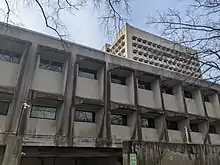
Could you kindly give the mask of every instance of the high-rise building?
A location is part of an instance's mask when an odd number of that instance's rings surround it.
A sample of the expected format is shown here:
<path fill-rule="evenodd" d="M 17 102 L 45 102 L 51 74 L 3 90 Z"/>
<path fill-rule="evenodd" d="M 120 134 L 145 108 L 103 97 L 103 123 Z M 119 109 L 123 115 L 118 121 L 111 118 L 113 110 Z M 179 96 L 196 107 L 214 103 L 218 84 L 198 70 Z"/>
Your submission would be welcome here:
<path fill-rule="evenodd" d="M 147 32 L 133 27 L 127 24 L 117 33 L 116 37 L 115 42 L 110 45 L 108 44 L 105 45 L 104 50 L 116 55 L 124 57 L 138 61 L 145 64 L 161 68 L 180 73 L 189 76 L 197 77 L 202 75 L 199 74 L 201 73 L 200 68 L 198 57 L 195 51 L 191 49 L 165 39 Z"/>

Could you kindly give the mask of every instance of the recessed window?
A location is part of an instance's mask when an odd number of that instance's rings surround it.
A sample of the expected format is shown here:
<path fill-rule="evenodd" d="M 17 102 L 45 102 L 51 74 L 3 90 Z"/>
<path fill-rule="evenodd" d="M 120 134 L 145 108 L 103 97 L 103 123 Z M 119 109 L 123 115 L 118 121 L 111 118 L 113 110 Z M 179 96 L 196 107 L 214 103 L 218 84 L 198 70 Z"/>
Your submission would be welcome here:
<path fill-rule="evenodd" d="M 178 123 L 175 121 L 167 121 L 167 128 L 171 130 L 178 130 Z"/>
<path fill-rule="evenodd" d="M 186 98 L 188 98 L 192 99 L 192 93 L 188 91 L 184 91 L 184 94 Z"/>
<path fill-rule="evenodd" d="M 127 116 L 123 115 L 116 114 L 112 114 L 111 117 L 111 124 L 114 125 L 125 125 L 126 127 L 127 123 Z"/>
<path fill-rule="evenodd" d="M 212 125 L 210 125 L 209 129 L 209 133 L 216 134 L 217 134 L 216 127 Z"/>
<path fill-rule="evenodd" d="M 146 118 L 141 118 L 141 126 L 147 128 L 155 128 L 155 124 L 154 119 Z"/>
<path fill-rule="evenodd" d="M 63 68 L 63 63 L 59 62 L 53 61 L 42 59 L 40 59 L 40 61 L 39 68 L 53 71 L 58 72 L 62 72 Z"/>
<path fill-rule="evenodd" d="M 204 96 L 204 101 L 206 102 L 210 102 L 210 100 L 208 96 Z"/>
<path fill-rule="evenodd" d="M 81 77 L 92 79 L 97 79 L 97 71 L 95 70 L 93 70 L 85 68 L 79 67 L 78 76 Z"/>
<path fill-rule="evenodd" d="M 8 112 L 9 106 L 9 102 L 0 101 L 0 115 L 5 115 L 6 117 Z"/>
<path fill-rule="evenodd" d="M 163 93 L 173 95 L 173 91 L 172 87 L 163 86 L 162 89 L 162 91 Z"/>
<path fill-rule="evenodd" d="M 122 85 L 126 85 L 126 77 L 114 75 L 111 75 L 111 82 L 113 83 Z"/>
<path fill-rule="evenodd" d="M 49 119 L 53 119 L 53 121 L 56 117 L 56 112 L 57 108 L 55 107 L 44 106 L 38 105 L 33 105 L 32 108 L 31 112 L 31 116 L 30 117 L 34 118 Z"/>
<path fill-rule="evenodd" d="M 95 112 L 89 111 L 76 110 L 75 113 L 75 121 L 80 122 L 86 122 L 95 123 Z"/>
<path fill-rule="evenodd" d="M 0 59 L 1 61 L 5 61 L 18 64 L 20 63 L 20 56 L 17 54 L 13 52 L 2 50 L 0 50 Z"/>
<path fill-rule="evenodd" d="M 138 81 L 138 88 L 147 90 L 151 90 L 151 84 L 147 82 L 139 80 Z"/>
<path fill-rule="evenodd" d="M 198 124 L 190 124 L 190 130 L 193 132 L 199 132 L 199 129 Z"/>

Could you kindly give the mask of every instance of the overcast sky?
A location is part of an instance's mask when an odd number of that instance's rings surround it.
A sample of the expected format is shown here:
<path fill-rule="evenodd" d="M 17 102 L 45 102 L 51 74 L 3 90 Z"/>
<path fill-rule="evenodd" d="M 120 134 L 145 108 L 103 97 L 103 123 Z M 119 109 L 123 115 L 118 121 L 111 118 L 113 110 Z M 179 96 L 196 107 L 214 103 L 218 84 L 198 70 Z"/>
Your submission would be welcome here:
<path fill-rule="evenodd" d="M 108 41 L 108 37 L 104 33 L 100 26 L 100 22 L 98 18 L 101 14 L 95 10 L 91 4 L 88 4 L 86 7 L 76 12 L 74 16 L 63 16 L 64 22 L 67 26 L 68 32 L 71 34 L 70 39 L 75 42 L 85 45 L 100 49 L 104 44 L 104 43 Z M 189 2 L 190 0 L 148 0 L 130 0 L 133 1 L 131 8 L 132 11 L 130 16 L 130 20 L 129 24 L 136 27 L 147 31 L 152 33 L 159 34 L 155 29 L 146 25 L 146 18 L 148 14 L 154 15 L 158 12 L 163 12 L 170 8 L 184 9 L 186 5 L 187 1 Z M 24 8 L 20 7 L 15 20 L 19 20 L 23 25 L 23 27 L 36 31 L 47 34 L 54 35 L 49 28 L 48 30 L 45 26 L 44 21 L 38 9 L 32 7 Z M 4 0 L 0 0 L 0 8 L 2 8 L 4 4 Z"/>

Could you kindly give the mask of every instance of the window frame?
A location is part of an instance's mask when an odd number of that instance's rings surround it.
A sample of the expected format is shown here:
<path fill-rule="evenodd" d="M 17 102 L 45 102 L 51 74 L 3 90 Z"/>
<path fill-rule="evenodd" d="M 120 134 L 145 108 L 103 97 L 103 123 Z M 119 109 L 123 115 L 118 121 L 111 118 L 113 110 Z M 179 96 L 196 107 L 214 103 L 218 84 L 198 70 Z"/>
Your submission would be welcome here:
<path fill-rule="evenodd" d="M 167 120 L 166 122 L 167 122 L 167 129 L 170 130 L 179 131 L 179 125 L 177 121 L 171 121 Z M 168 126 L 170 125 L 168 123 L 175 123 L 176 127 L 175 129 Z"/>
<path fill-rule="evenodd" d="M 10 60 L 6 60 L 5 58 L 5 60 L 0 58 L 0 61 L 3 61 L 15 64 L 20 64 L 21 58 L 21 56 L 17 53 L 5 50 L 0 49 L 0 56 L 6 56 L 10 57 Z M 16 63 L 15 60 L 12 58 L 14 57 L 18 59 L 18 60 Z"/>
<path fill-rule="evenodd" d="M 97 76 L 98 72 L 97 70 L 87 69 L 89 68 L 84 68 L 80 66 L 78 67 L 78 71 L 77 75 L 80 77 L 91 79 L 97 80 Z M 94 78 L 83 76 L 79 74 L 82 73 L 87 73 L 88 75 L 88 73 L 95 76 L 94 77 Z"/>
<path fill-rule="evenodd" d="M 78 122 L 89 123 L 96 123 L 96 115 L 94 111 L 82 110 L 76 109 L 75 111 L 74 118 L 74 122 Z M 76 112 L 81 112 L 92 113 L 92 121 L 88 121 L 76 120 Z"/>
<path fill-rule="evenodd" d="M 110 120 L 111 124 L 111 125 L 124 126 L 128 126 L 127 116 L 126 115 L 118 114 L 111 114 L 110 118 L 111 122 Z M 121 116 L 122 118 L 122 124 L 114 123 L 112 123 L 112 116 Z"/>
<path fill-rule="evenodd" d="M 41 58 L 40 56 L 39 68 L 42 69 L 51 71 L 59 73 L 62 73 L 64 69 L 64 63 L 60 62 L 47 59 Z M 55 70 L 50 68 L 55 67 L 53 66 L 57 66 L 56 67 L 61 69 L 62 70 L 57 69 Z M 61 66 L 53 65 L 55 64 L 53 63 L 61 64 Z M 47 60 L 47 63 L 43 63 L 42 65 L 42 61 L 46 62 Z M 42 67 L 45 66 L 46 66 L 47 64 L 47 67 Z"/>
<path fill-rule="evenodd" d="M 31 107 L 30 118 L 42 119 L 51 120 L 56 120 L 57 116 L 57 107 L 53 106 L 48 105 L 50 106 L 45 105 L 33 104 Z M 33 108 L 34 107 L 42 107 L 51 108 L 55 108 L 55 114 L 54 118 L 42 117 L 34 117 L 32 116 Z"/>
<path fill-rule="evenodd" d="M 141 127 L 144 128 L 151 128 L 155 129 L 156 128 L 155 124 L 155 120 L 151 118 L 149 118 L 141 117 Z M 148 124 L 148 126 L 144 127 L 146 126 L 143 126 L 143 119 L 147 120 Z M 148 121 L 153 121 L 153 126 L 149 123 L 152 123 Z"/>
<path fill-rule="evenodd" d="M 218 133 L 215 126 L 214 125 L 210 125 L 209 128 L 209 133 L 214 134 L 218 134 Z M 215 129 L 213 130 L 215 131 L 211 131 L 212 129 L 211 128 Z"/>
<path fill-rule="evenodd" d="M 195 132 L 199 133 L 200 132 L 199 129 L 199 125 L 197 124 L 190 124 L 190 130 L 191 132 Z M 191 128 L 194 128 L 191 126 L 196 126 L 196 130 L 195 131 Z"/>
<path fill-rule="evenodd" d="M 193 95 L 192 92 L 185 90 L 184 89 L 184 94 L 185 98 L 192 99 L 193 99 Z"/>
<path fill-rule="evenodd" d="M 172 87 L 162 86 L 162 93 L 170 95 L 174 95 L 173 88 Z"/>
<path fill-rule="evenodd" d="M 152 91 L 151 83 L 146 82 L 141 80 L 138 80 L 137 85 L 138 83 L 138 88 L 141 89 Z M 144 86 L 144 88 L 141 87 Z"/>
<path fill-rule="evenodd" d="M 126 86 L 127 85 L 126 78 L 126 77 L 116 75 L 112 74 L 111 75 L 111 83 L 122 85 Z M 119 83 L 115 81 L 112 80 L 119 80 L 120 82 Z"/>
<path fill-rule="evenodd" d="M 7 105 L 7 111 L 6 115 L 2 114 L 0 110 L 0 116 L 7 116 L 8 114 L 9 109 L 10 105 L 10 102 L 6 101 L 0 101 L 0 105 L 2 103 L 6 103 Z"/>

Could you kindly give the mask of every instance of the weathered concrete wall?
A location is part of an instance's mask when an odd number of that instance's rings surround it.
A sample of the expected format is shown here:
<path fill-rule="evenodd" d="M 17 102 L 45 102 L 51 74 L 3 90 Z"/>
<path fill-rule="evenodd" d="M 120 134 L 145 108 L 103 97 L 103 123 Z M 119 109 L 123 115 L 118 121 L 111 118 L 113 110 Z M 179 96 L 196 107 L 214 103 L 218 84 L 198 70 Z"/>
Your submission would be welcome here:
<path fill-rule="evenodd" d="M 137 155 L 137 165 L 219 165 L 220 161 L 220 146 L 202 145 L 182 144 L 162 143 L 140 142 L 124 142 L 123 145 L 123 153 L 124 157 L 123 159 L 124 165 L 130 165 L 129 160 L 129 154 L 134 153 Z"/>

